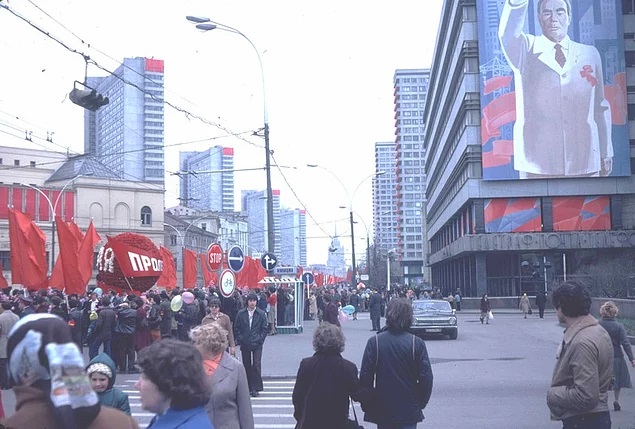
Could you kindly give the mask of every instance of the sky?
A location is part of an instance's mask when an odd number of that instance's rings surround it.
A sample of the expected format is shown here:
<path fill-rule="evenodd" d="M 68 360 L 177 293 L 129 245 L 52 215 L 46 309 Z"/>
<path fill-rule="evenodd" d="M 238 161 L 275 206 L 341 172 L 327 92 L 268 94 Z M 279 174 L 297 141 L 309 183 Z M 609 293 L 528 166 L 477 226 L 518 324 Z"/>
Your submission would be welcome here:
<path fill-rule="evenodd" d="M 170 174 L 178 170 L 178 151 L 195 151 L 218 145 L 234 148 L 235 169 L 265 167 L 264 139 L 250 135 L 263 126 L 265 103 L 267 107 L 273 161 L 283 168 L 272 168 L 272 188 L 280 190 L 283 207 L 307 209 L 307 253 L 309 263 L 326 263 L 330 241 L 336 230 L 350 260 L 350 231 L 347 211 L 339 206 L 352 207 L 355 215 L 356 254 L 364 254 L 368 226 L 372 241 L 372 180 L 375 142 L 395 140 L 393 77 L 396 69 L 430 68 L 434 51 L 442 0 L 398 0 L 374 3 L 359 0 L 307 2 L 295 0 L 265 1 L 139 0 L 132 1 L 60 0 L 56 1 L 0 0 L 3 4 L 48 34 L 44 34 L 0 7 L 0 146 L 17 146 L 73 153 L 83 153 L 83 110 L 67 100 L 74 81 L 83 81 L 86 67 L 83 55 L 112 72 L 124 58 L 143 57 L 165 60 L 165 100 L 181 110 L 165 107 L 166 208 L 178 204 L 179 178 Z M 252 41 L 261 58 L 263 74 L 255 50 L 242 36 L 223 30 L 200 31 L 184 18 L 188 15 L 202 16 L 239 30 Z M 265 189 L 265 172 L 235 172 L 236 210 L 240 209 L 240 189 Z M 89 76 L 102 76 L 106 73 L 90 63 L 87 70 Z M 26 130 L 33 132 L 32 143 L 23 139 Z M 65 43 L 65 47 L 52 40 L 49 35 Z M 306 164 L 316 164 L 324 168 L 308 168 Z M 52 143 L 45 139 L 52 132 Z M 266 93 L 263 103 L 263 80 Z"/>

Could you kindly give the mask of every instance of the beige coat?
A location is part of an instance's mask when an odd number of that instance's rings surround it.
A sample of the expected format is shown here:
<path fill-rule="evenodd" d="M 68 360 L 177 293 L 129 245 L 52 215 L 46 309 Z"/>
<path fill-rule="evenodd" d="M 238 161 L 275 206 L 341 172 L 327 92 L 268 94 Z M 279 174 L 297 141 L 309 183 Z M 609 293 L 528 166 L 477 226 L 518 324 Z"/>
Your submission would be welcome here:
<path fill-rule="evenodd" d="M 608 394 L 613 378 L 613 346 L 609 335 L 593 316 L 587 315 L 580 318 L 565 330 L 563 341 L 558 351 L 558 358 L 553 373 L 551 386 L 548 391 L 547 398 L 547 403 L 550 410 L 552 420 L 562 420 L 576 415 L 608 411 Z"/>

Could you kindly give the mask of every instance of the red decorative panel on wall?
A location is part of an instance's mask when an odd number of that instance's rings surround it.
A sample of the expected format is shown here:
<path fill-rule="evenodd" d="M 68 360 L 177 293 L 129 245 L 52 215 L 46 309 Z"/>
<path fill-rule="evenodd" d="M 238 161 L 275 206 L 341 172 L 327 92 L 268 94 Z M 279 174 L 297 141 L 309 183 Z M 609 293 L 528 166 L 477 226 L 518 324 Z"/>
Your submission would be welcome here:
<path fill-rule="evenodd" d="M 555 231 L 605 230 L 611 230 L 610 205 L 610 200 L 608 196 L 589 196 L 587 197 L 555 197 L 552 199 L 553 211 L 553 225 Z"/>
<path fill-rule="evenodd" d="M 39 216 L 39 220 L 42 221 L 47 221 L 51 220 L 50 217 L 50 209 L 49 204 L 45 197 L 39 193 L 38 192 L 39 206 L 39 211 L 38 209 Z M 45 193 L 48 191 L 44 191 Z"/>
<path fill-rule="evenodd" d="M 74 217 L 74 193 L 72 192 L 65 192 L 64 195 L 64 220 L 67 221 L 71 221 Z"/>
<path fill-rule="evenodd" d="M 0 219 L 8 219 L 9 194 L 9 188 L 7 187 L 0 187 Z"/>
<path fill-rule="evenodd" d="M 25 189 L 24 191 L 26 195 L 25 213 L 29 214 L 33 220 L 36 220 L 36 195 L 37 191 L 30 189 Z"/>
<path fill-rule="evenodd" d="M 500 199 L 486 199 L 484 210 L 485 229 L 487 233 L 512 232 L 537 232 L 542 230 L 541 217 L 541 206 L 539 198 L 502 198 Z"/>
<path fill-rule="evenodd" d="M 16 209 L 20 211 L 23 211 L 22 197 L 23 193 L 21 188 L 14 187 L 12 190 L 12 194 L 11 205 Z"/>

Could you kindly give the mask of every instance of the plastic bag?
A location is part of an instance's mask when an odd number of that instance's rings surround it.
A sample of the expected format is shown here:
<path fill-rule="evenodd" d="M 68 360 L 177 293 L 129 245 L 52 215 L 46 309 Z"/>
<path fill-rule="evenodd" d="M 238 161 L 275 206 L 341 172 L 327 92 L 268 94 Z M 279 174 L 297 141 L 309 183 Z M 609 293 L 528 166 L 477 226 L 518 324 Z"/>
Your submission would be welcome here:
<path fill-rule="evenodd" d="M 491 310 L 490 312 L 489 310 L 488 317 L 490 320 L 495 318 L 494 317 L 494 316 Z"/>

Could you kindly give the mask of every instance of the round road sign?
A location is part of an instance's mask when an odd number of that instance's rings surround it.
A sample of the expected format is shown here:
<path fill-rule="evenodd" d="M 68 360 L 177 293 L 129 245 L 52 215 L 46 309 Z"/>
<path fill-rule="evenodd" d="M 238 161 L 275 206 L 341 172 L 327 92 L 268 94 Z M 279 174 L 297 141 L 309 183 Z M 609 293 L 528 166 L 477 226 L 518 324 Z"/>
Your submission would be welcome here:
<path fill-rule="evenodd" d="M 208 264 L 212 270 L 216 270 L 220 268 L 222 263 L 222 259 L 223 255 L 222 248 L 219 243 L 212 243 L 208 248 L 207 254 L 208 258 Z"/>
<path fill-rule="evenodd" d="M 233 272 L 229 270 L 223 270 L 220 277 L 220 291 L 222 295 L 226 298 L 231 297 L 235 290 L 235 276 Z"/>

